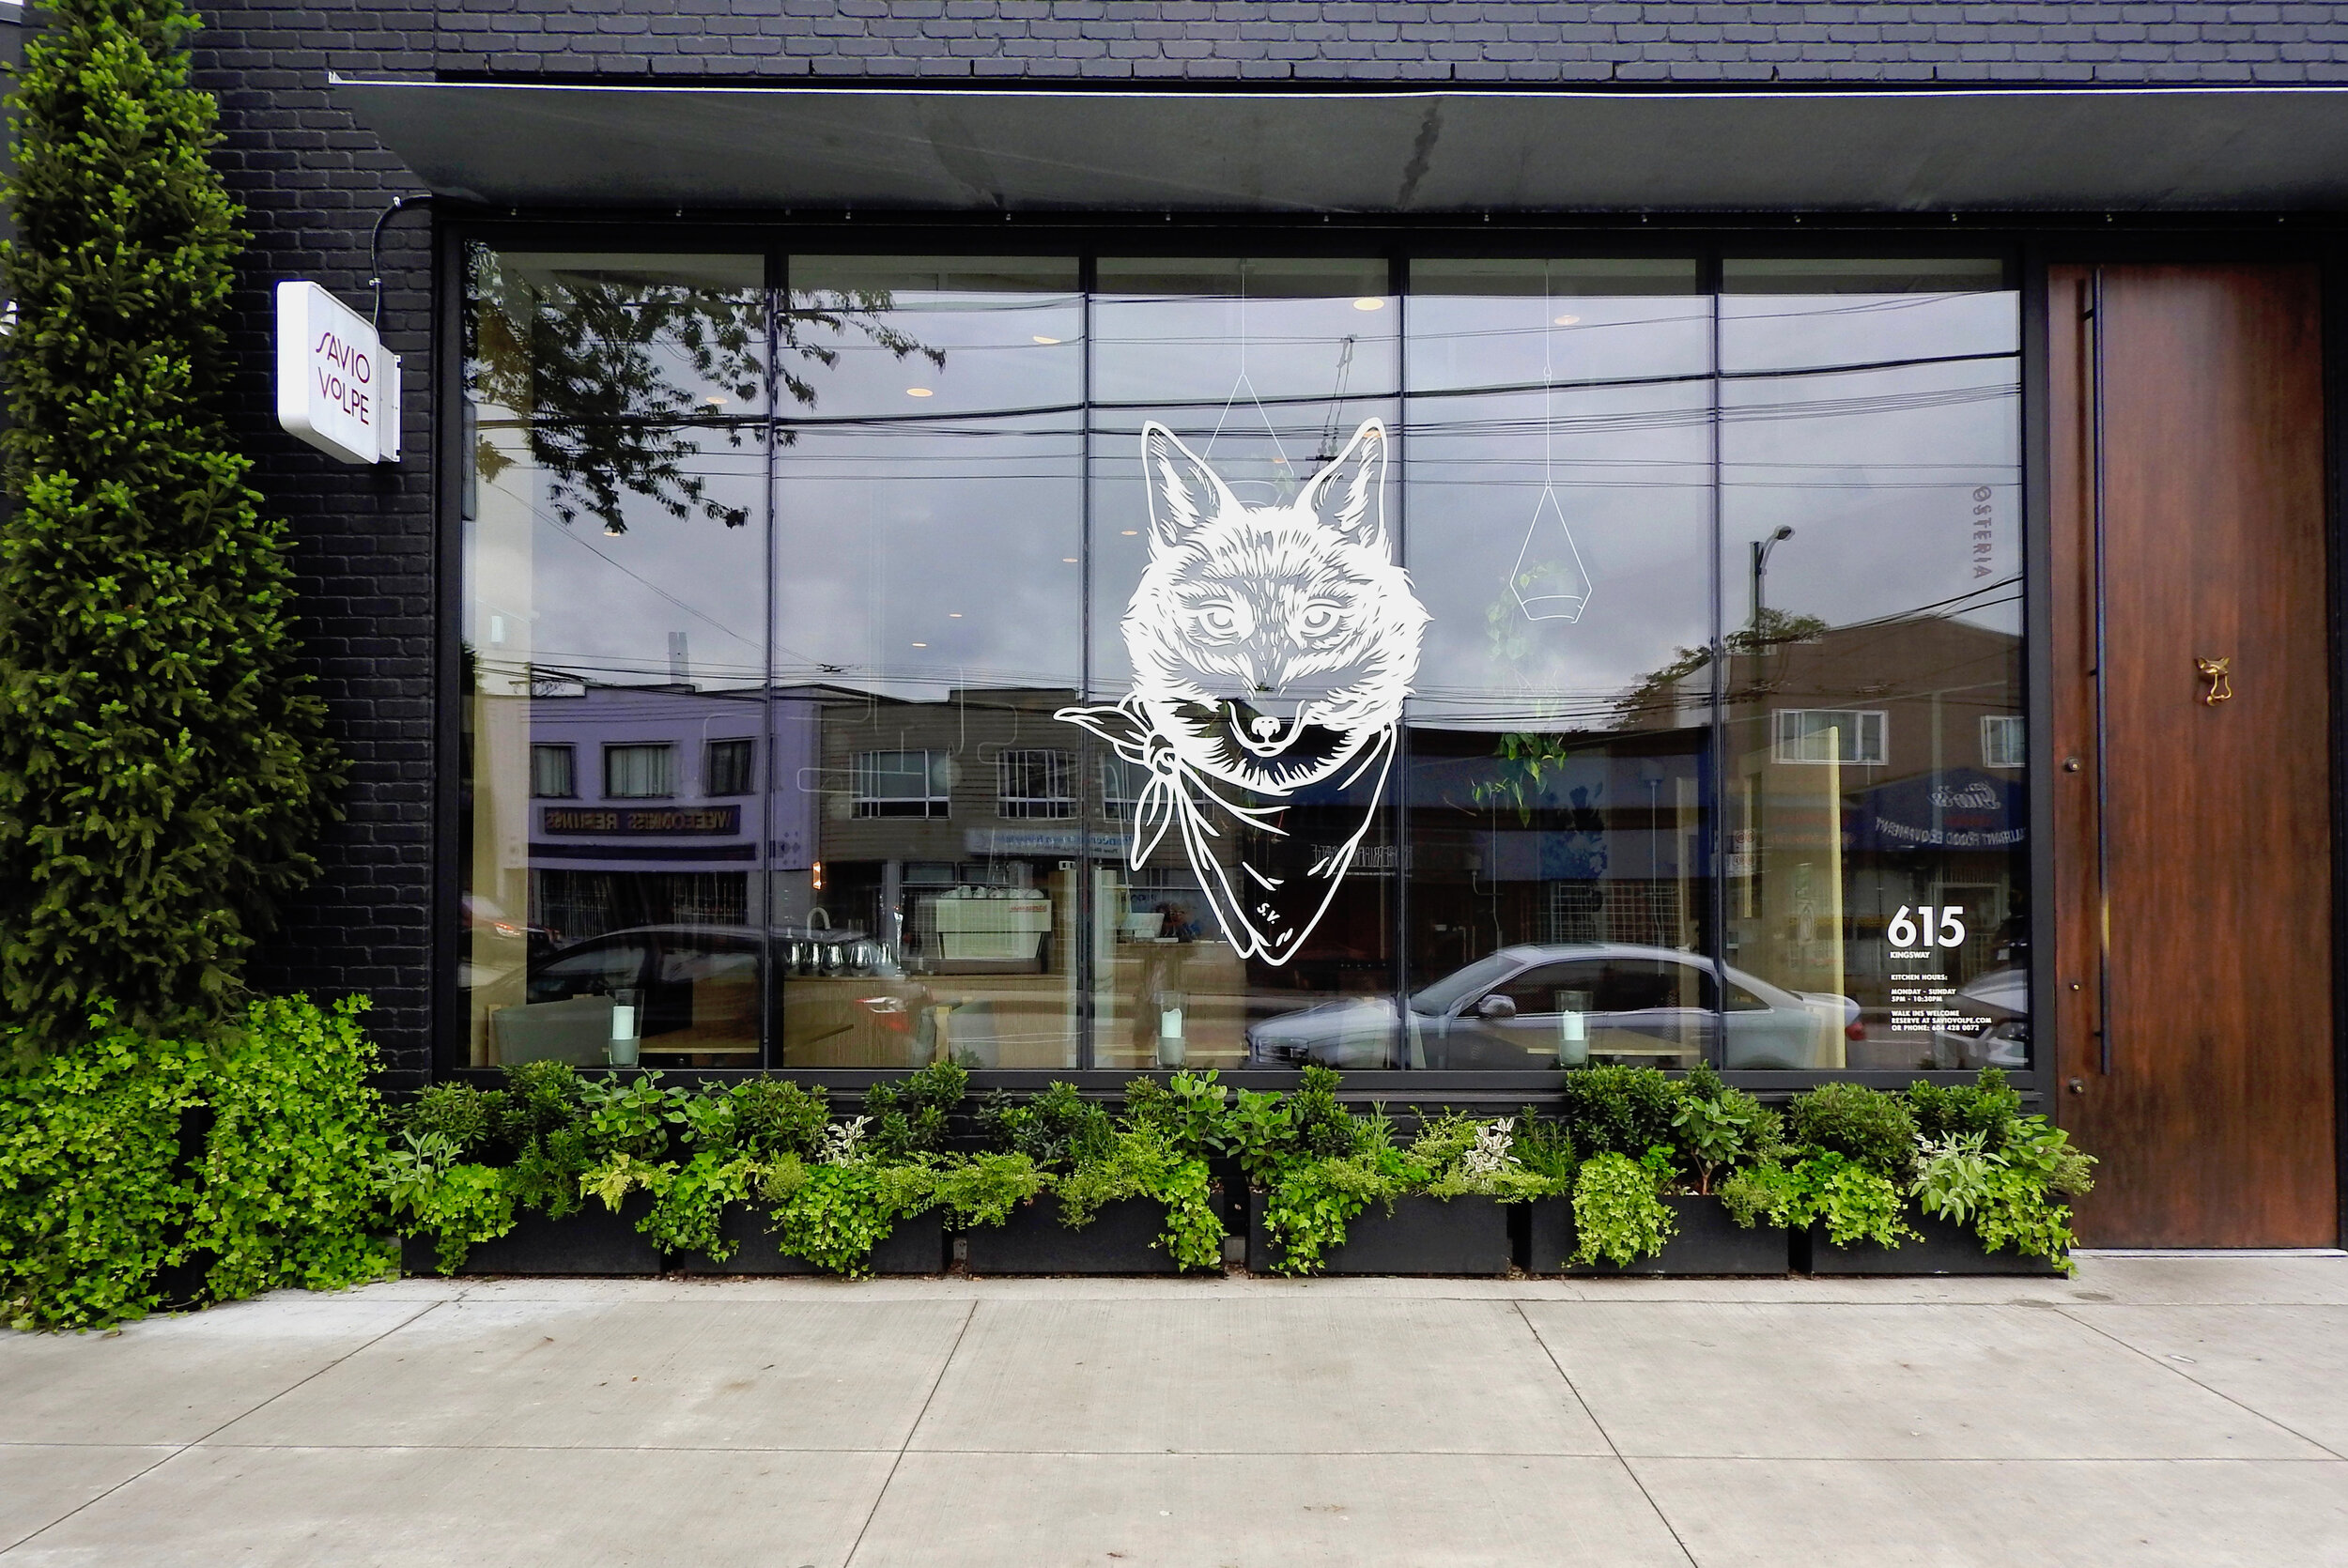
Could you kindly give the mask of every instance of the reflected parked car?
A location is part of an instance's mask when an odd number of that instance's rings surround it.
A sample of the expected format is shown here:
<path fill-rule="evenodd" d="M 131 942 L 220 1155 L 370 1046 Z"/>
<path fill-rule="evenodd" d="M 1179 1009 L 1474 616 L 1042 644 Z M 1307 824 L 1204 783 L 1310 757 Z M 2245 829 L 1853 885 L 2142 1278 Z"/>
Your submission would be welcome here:
<path fill-rule="evenodd" d="M 2006 966 L 1984 972 L 1957 989 L 1952 999 L 1959 1017 L 1954 1028 L 1936 1027 L 1932 1032 L 1933 1066 L 1939 1068 L 1970 1070 L 1985 1067 L 2023 1070 L 2030 1066 L 2029 976 L 2025 967 Z"/>
<path fill-rule="evenodd" d="M 1321 1064 L 1337 1068 L 1414 1068 L 1490 1070 L 1554 1068 L 1599 1059 L 1681 1068 L 1706 1058 L 1724 1023 L 1723 1067 L 1743 1069 L 1824 1068 L 1841 1066 L 1846 1034 L 1859 1020 L 1858 1003 L 1840 995 L 1791 992 L 1732 966 L 1723 1007 L 1714 965 L 1703 956 L 1676 949 L 1611 944 L 1518 945 L 1495 952 L 1415 992 L 1398 1022 L 1390 998 L 1363 998 L 1332 1003 L 1262 1021 L 1248 1029 L 1249 1063 L 1261 1068 Z"/>

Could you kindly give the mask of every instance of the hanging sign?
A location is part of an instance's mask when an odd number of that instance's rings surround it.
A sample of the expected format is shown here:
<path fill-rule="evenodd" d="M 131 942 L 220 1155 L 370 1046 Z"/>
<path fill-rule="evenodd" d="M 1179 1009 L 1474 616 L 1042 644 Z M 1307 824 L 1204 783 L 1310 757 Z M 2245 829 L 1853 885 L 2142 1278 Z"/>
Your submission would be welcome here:
<path fill-rule="evenodd" d="M 276 293 L 276 393 L 279 423 L 288 433 L 347 463 L 396 462 L 400 455 L 400 359 L 384 351 L 374 327 L 315 283 L 280 282 Z"/>

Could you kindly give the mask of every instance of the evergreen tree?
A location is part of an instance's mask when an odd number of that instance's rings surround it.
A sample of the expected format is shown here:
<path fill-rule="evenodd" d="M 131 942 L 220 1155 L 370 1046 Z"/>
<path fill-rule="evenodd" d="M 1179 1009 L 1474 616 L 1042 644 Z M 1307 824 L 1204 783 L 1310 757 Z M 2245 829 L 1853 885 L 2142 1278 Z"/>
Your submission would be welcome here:
<path fill-rule="evenodd" d="M 0 525 L 0 1022 L 36 1050 L 74 1039 L 101 998 L 132 1025 L 197 1024 L 223 1017 L 239 997 L 242 963 L 279 899 L 316 873 L 305 845 L 326 816 L 340 772 L 323 734 L 324 706 L 294 661 L 286 527 L 265 516 L 222 417 L 230 368 L 226 315 L 243 214 L 207 159 L 219 141 L 213 100 L 190 85 L 185 44 L 198 22 L 178 0 L 52 0 L 11 99 L 19 165 L 8 191 L 18 231 L 0 261 L 17 315 L 7 343 L 8 516 Z"/>

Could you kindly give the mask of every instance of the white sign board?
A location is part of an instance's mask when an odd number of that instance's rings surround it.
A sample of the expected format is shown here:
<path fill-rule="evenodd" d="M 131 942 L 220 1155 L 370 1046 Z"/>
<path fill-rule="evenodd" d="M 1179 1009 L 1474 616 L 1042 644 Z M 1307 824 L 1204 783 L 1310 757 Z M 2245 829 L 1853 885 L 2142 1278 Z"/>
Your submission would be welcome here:
<path fill-rule="evenodd" d="M 283 282 L 276 290 L 276 391 L 279 422 L 287 432 L 347 463 L 397 462 L 400 454 L 400 360 L 384 352 L 374 328 L 319 285 L 306 282 Z"/>

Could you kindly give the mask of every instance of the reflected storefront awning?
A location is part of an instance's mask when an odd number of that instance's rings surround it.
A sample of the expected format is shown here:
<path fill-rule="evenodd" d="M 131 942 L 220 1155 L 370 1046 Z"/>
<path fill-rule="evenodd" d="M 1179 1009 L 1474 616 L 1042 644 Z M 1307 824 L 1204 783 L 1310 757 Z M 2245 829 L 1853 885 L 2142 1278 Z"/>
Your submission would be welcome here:
<path fill-rule="evenodd" d="M 981 210 L 1160 209 L 1434 213 L 1525 210 L 2180 211 L 2328 208 L 2348 200 L 2348 90 L 2325 87 L 1706 91 L 1240 92 L 554 85 L 333 79 L 332 94 L 439 194 L 485 204 Z"/>
<path fill-rule="evenodd" d="M 1846 827 L 1846 850 L 1861 853 L 1927 849 L 2008 851 L 2022 843 L 2027 834 L 2024 792 L 2019 779 L 1996 776 L 1975 769 L 1956 768 L 1882 785 L 1861 793 Z"/>

